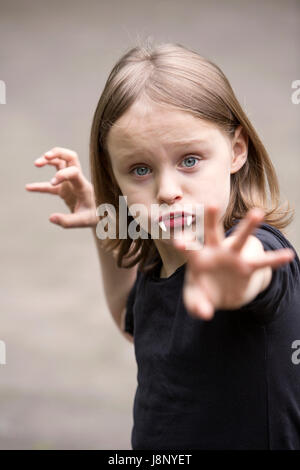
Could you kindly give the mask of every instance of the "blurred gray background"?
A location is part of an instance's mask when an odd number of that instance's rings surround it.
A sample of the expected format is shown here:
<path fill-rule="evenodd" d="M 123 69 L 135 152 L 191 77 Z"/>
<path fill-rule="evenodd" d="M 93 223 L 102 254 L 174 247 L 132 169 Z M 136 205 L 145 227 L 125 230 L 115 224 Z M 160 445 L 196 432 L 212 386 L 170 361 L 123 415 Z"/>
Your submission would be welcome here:
<path fill-rule="evenodd" d="M 104 299 L 100 269 L 91 229 L 64 229 L 49 222 L 50 213 L 68 211 L 61 200 L 48 194 L 30 193 L 25 190 L 25 183 L 50 180 L 56 170 L 52 167 L 36 168 L 33 163 L 41 154 L 55 146 L 71 148 L 78 153 L 85 173 L 89 178 L 88 155 L 89 136 L 93 113 L 111 68 L 126 49 L 149 36 L 157 41 L 177 42 L 195 49 L 221 67 L 270 154 L 278 174 L 283 198 L 288 198 L 296 211 L 295 221 L 288 227 L 288 237 L 299 253 L 300 243 L 299 194 L 300 106 L 292 103 L 292 82 L 300 78 L 300 4 L 299 0 L 263 1 L 170 0 L 149 2 L 136 0 L 82 1 L 30 1 L 0 0 L 0 79 L 6 83 L 6 104 L 0 104 L 1 199 L 1 296 L 0 339 L 6 342 L 6 365 L 0 365 L 0 449 L 130 449 L 133 401 L 136 385 L 136 367 L 133 345 L 120 335 L 111 317 Z"/>

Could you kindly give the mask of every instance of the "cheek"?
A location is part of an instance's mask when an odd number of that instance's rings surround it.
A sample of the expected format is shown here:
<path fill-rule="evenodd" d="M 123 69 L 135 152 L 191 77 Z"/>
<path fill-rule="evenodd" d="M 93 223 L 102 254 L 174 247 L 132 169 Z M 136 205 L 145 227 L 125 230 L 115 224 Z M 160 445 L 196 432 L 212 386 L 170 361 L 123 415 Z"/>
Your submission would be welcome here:
<path fill-rule="evenodd" d="M 120 188 L 122 192 L 123 197 L 126 197 L 126 202 L 128 207 L 129 207 L 134 204 L 137 204 L 143 202 L 141 201 L 142 199 L 141 194 L 136 191 L 137 190 L 133 191 L 132 190 L 128 185 L 124 185 L 121 187 L 120 185 Z"/>
<path fill-rule="evenodd" d="M 207 170 L 203 175 L 203 181 L 207 187 L 208 185 L 214 191 L 222 191 L 230 185 L 230 167 L 228 163 L 229 159 L 228 154 L 222 155 L 214 162 L 212 162 L 212 165 L 208 165 L 206 169 Z"/>
<path fill-rule="evenodd" d="M 148 221 L 151 208 L 148 208 L 148 206 L 143 199 L 142 199 L 140 194 L 135 197 L 133 195 L 127 196 L 127 210 L 129 214 L 130 215 L 141 225 L 146 228 L 147 221 Z"/>
<path fill-rule="evenodd" d="M 214 203 L 219 205 L 222 207 L 228 203 L 230 191 L 230 168 L 222 162 L 217 163 L 219 164 L 209 165 L 197 180 L 192 182 L 187 189 L 188 192 L 196 195 L 197 200 L 201 200 L 204 204 Z"/>

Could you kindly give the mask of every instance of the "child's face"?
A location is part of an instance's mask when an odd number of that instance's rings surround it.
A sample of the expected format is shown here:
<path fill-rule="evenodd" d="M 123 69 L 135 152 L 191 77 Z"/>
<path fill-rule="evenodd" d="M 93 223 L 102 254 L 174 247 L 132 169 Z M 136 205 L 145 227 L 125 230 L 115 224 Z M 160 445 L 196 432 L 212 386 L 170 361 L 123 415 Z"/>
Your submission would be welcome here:
<path fill-rule="evenodd" d="M 229 200 L 230 190 L 230 174 L 239 170 L 247 158 L 247 145 L 241 133 L 237 132 L 232 142 L 216 125 L 170 107 L 163 107 L 154 103 L 148 104 L 139 100 L 113 125 L 109 132 L 107 144 L 114 174 L 123 195 L 127 197 L 128 207 L 136 203 L 143 204 L 145 208 L 144 215 L 146 224 L 141 224 L 146 231 L 151 232 L 151 204 L 164 205 L 159 215 L 183 208 L 186 203 L 194 206 L 199 203 L 204 205 L 217 204 L 220 210 L 220 221 L 224 217 Z M 156 242 L 168 243 L 167 238 Z"/>

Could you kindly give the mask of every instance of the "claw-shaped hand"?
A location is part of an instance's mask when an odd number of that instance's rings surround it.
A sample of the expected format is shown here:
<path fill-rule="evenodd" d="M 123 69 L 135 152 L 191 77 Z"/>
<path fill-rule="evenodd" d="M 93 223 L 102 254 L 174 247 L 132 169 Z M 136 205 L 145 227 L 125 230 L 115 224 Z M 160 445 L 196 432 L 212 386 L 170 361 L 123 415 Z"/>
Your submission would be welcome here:
<path fill-rule="evenodd" d="M 215 206 L 206 206 L 204 220 L 205 239 L 203 247 L 198 240 L 191 250 L 190 241 L 185 237 L 180 239 L 176 238 L 172 240 L 173 245 L 179 250 L 185 253 L 187 261 L 183 290 L 183 298 L 186 308 L 192 316 L 208 319 L 213 318 L 215 309 L 236 309 L 254 299 L 258 293 L 265 289 L 265 280 L 271 281 L 272 269 L 284 264 L 291 262 L 295 255 L 294 250 L 287 248 L 268 251 L 264 251 L 263 246 L 257 238 L 251 234 L 264 218 L 264 211 L 258 208 L 251 209 L 244 218 L 239 222 L 231 236 L 225 237 L 223 225 L 219 220 L 219 209 Z"/>

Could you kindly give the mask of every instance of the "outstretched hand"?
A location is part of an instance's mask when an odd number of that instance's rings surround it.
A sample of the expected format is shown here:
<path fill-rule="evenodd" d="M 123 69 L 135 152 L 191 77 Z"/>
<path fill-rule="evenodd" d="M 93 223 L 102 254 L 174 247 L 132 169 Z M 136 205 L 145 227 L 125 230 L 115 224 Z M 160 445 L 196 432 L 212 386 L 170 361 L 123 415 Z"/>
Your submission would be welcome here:
<path fill-rule="evenodd" d="M 190 241 L 186 237 L 172 240 L 173 245 L 179 250 L 185 253 L 187 261 L 183 290 L 183 300 L 188 311 L 193 316 L 205 319 L 212 319 L 215 309 L 237 309 L 254 298 L 262 289 L 263 280 L 268 269 L 269 281 L 272 274 L 271 268 L 276 268 L 281 265 L 291 262 L 295 255 L 292 249 L 286 248 L 265 252 L 261 243 L 255 236 L 251 235 L 254 230 L 262 221 L 265 213 L 259 208 L 250 209 L 245 218 L 238 223 L 232 236 L 225 237 L 223 225 L 219 220 L 219 209 L 214 206 L 209 206 L 205 209 L 204 224 L 205 241 L 203 247 L 199 241 L 192 242 L 195 246 L 191 249 Z"/>
<path fill-rule="evenodd" d="M 97 223 L 99 219 L 96 213 L 94 190 L 93 186 L 84 176 L 77 153 L 70 149 L 59 147 L 55 147 L 44 154 L 34 162 L 36 166 L 40 168 L 49 165 L 55 166 L 57 171 L 54 178 L 49 182 L 36 182 L 25 185 L 26 190 L 33 192 L 41 192 L 59 196 L 63 200 L 70 210 L 71 214 L 57 213 L 52 214 L 49 218 L 50 221 L 65 228 L 86 227 L 94 227 Z"/>

